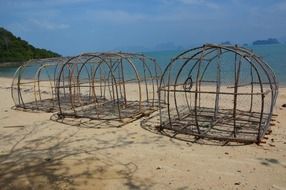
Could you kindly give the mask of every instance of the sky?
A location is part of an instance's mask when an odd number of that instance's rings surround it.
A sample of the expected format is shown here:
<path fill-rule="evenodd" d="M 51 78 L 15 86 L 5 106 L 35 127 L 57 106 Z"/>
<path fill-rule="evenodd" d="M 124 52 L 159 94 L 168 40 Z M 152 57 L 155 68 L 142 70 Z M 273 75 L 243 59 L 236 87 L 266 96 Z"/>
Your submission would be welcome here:
<path fill-rule="evenodd" d="M 204 43 L 218 43 L 226 41 L 230 41 L 233 43 L 250 43 L 255 40 L 260 39 L 266 39 L 272 37 L 286 41 L 286 0 L 0 0 L 0 25 L 35 46 L 48 49 L 64 55 L 74 55 L 83 52 L 102 51 L 125 50 L 133 50 L 137 51 L 152 50 L 164 47 L 176 48 L 179 46 L 185 48 L 195 45 L 200 45 Z"/>

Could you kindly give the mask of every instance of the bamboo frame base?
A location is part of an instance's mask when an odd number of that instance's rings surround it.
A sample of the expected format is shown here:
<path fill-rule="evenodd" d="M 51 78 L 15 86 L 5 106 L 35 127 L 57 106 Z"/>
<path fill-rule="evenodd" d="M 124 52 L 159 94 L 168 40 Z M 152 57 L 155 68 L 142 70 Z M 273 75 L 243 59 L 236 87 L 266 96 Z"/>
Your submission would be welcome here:
<path fill-rule="evenodd" d="M 182 113 L 183 117 L 179 118 L 172 117 L 172 121 L 166 120 L 168 119 L 162 121 L 163 124 L 160 127 L 161 131 L 166 129 L 175 131 L 176 133 L 193 135 L 198 137 L 211 139 L 218 140 L 227 140 L 239 142 L 257 142 L 257 138 L 260 120 L 259 119 L 260 114 L 256 112 L 241 111 L 237 111 L 236 118 L 233 117 L 233 109 L 228 109 L 220 110 L 218 113 L 216 118 L 213 117 L 215 110 L 211 108 L 199 108 L 198 111 L 199 113 L 198 120 L 200 132 L 198 132 L 195 119 L 195 111 L 191 109 L 191 113 L 186 107 Z M 234 118 L 236 121 L 236 126 L 234 129 L 233 124 Z M 264 115 L 264 121 L 267 121 L 268 115 Z"/>

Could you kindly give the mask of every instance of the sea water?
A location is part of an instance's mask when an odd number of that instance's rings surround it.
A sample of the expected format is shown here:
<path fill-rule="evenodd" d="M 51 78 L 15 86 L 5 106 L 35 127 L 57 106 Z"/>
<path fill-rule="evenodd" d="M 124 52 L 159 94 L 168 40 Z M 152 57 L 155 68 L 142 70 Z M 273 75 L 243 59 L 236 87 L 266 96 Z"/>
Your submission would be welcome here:
<path fill-rule="evenodd" d="M 247 46 L 246 48 L 250 49 L 268 63 L 268 65 L 272 68 L 276 75 L 278 79 L 280 85 L 286 85 L 286 44 L 279 44 L 277 45 L 265 45 Z M 157 62 L 161 67 L 164 70 L 172 58 L 174 58 L 178 55 L 184 51 L 185 50 L 178 50 L 174 51 L 160 51 L 148 52 L 144 52 L 145 55 L 155 58 Z M 0 68 L 0 77 L 13 77 L 14 72 L 16 71 L 17 67 L 6 67 L 4 68 Z M 29 73 L 33 74 L 35 73 L 31 72 Z"/>
<path fill-rule="evenodd" d="M 257 55 L 263 59 L 273 70 L 277 78 L 280 85 L 286 85 L 286 44 L 279 44 L 275 45 L 264 45 L 246 46 L 245 48 L 252 50 Z M 174 58 L 178 55 L 184 51 L 182 50 L 178 51 L 171 51 L 149 52 L 144 53 L 150 57 L 154 57 L 163 69 L 165 68 L 172 58 Z"/>

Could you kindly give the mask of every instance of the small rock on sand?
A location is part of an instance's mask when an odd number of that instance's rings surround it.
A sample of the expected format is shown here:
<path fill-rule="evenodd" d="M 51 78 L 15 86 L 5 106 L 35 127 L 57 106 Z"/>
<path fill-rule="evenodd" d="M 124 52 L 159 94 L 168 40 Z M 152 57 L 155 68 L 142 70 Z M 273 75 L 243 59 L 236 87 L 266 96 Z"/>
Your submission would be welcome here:
<path fill-rule="evenodd" d="M 45 161 L 50 162 L 48 161 L 52 161 L 52 159 L 50 158 L 45 158 Z"/>

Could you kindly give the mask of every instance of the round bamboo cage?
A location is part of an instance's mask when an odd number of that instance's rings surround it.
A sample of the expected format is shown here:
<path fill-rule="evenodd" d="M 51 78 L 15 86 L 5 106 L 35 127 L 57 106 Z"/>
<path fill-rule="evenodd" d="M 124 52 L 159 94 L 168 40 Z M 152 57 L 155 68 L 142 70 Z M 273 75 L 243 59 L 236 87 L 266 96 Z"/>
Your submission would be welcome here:
<path fill-rule="evenodd" d="M 95 120 L 117 120 L 125 123 L 152 112 L 158 109 L 158 96 L 157 92 L 161 71 L 160 67 L 154 59 L 145 56 L 140 54 L 125 53 L 120 52 L 116 53 L 85 53 L 70 59 L 61 67 L 56 85 L 59 110 L 58 116 L 61 118 L 69 117 L 80 118 L 86 118 Z"/>
<path fill-rule="evenodd" d="M 270 123 L 274 107 L 278 93 L 278 84 L 274 73 L 268 64 L 250 50 L 236 46 L 232 46 L 207 44 L 200 47 L 194 48 L 184 52 L 172 59 L 164 71 L 159 86 L 159 102 L 166 102 L 160 106 L 160 130 L 171 130 L 179 134 L 186 134 L 193 135 L 197 137 L 221 140 L 245 142 L 260 142 L 263 137 L 270 127 Z"/>

